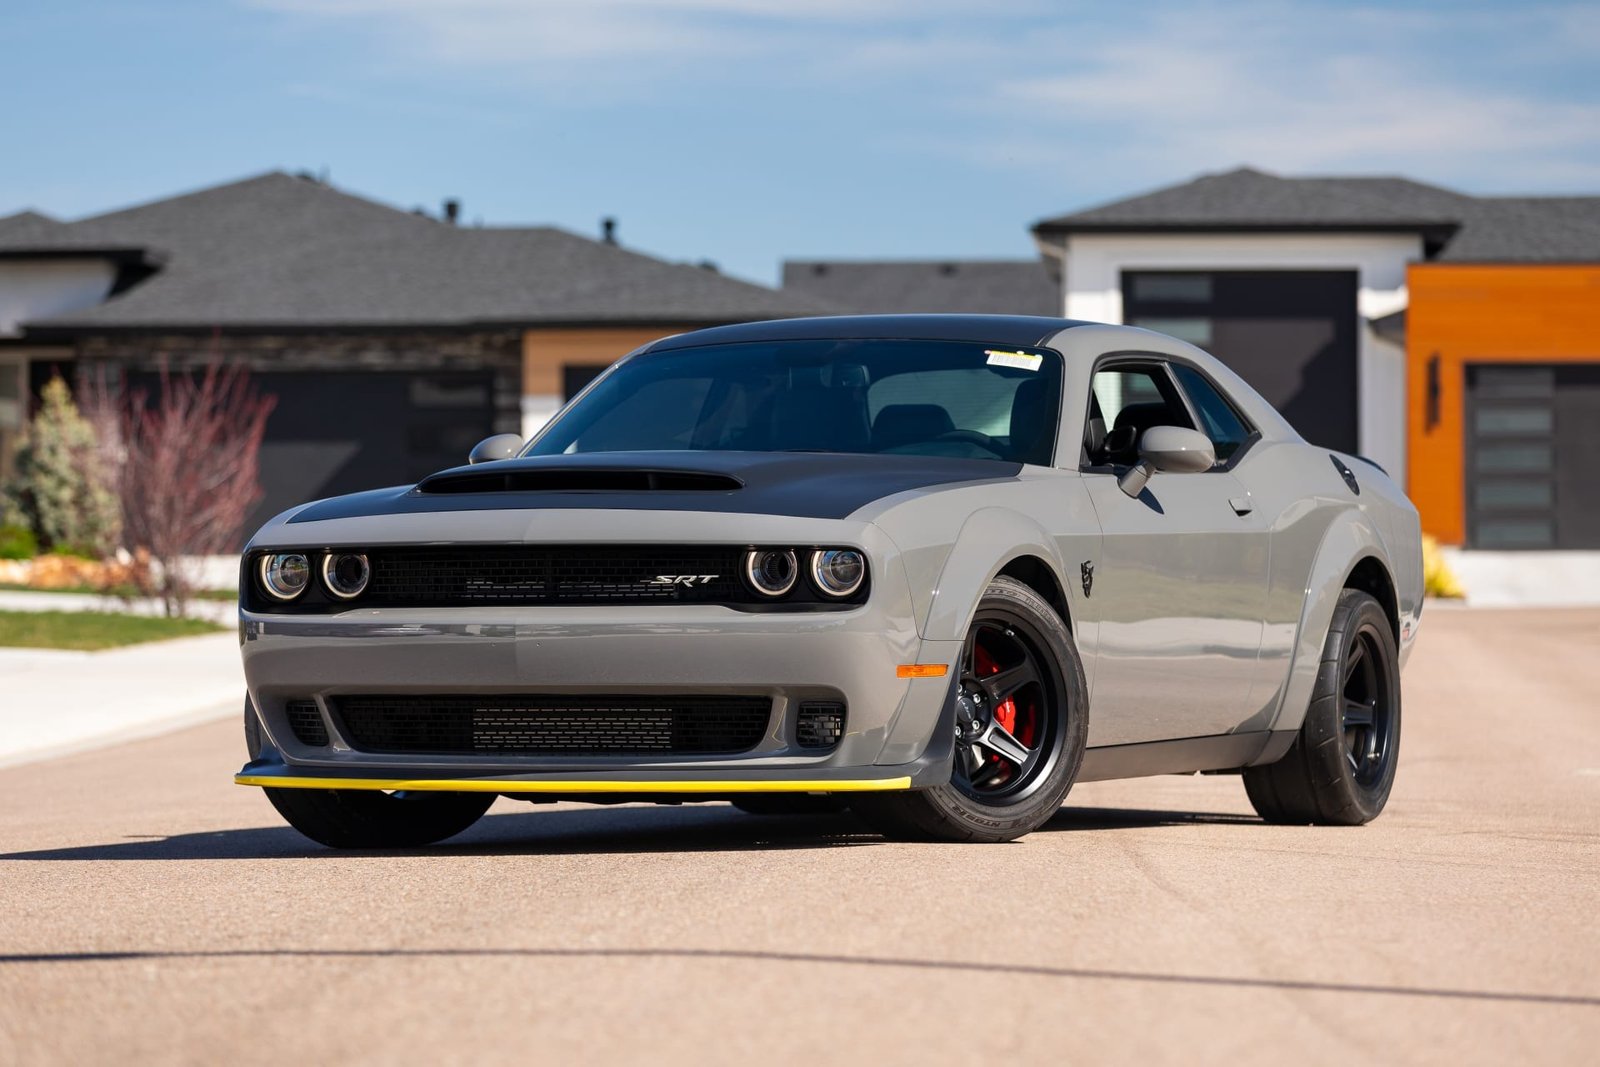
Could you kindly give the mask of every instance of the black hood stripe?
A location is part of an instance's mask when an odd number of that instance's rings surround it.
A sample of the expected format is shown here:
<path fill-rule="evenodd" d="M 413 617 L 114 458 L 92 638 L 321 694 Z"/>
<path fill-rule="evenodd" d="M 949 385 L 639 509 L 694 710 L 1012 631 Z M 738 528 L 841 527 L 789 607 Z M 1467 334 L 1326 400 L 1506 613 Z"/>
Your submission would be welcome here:
<path fill-rule="evenodd" d="M 651 453 L 601 453 L 506 460 L 456 471 L 477 473 L 562 472 L 567 478 L 580 479 L 584 471 L 607 476 L 625 469 L 725 476 L 743 484 L 740 489 L 603 489 L 425 493 L 416 488 L 376 490 L 313 503 L 288 520 L 293 523 L 374 516 L 500 510 L 578 509 L 647 510 L 779 515 L 842 520 L 874 501 L 906 491 L 953 484 L 1010 480 L 1021 474 L 1021 463 L 999 461 L 892 455 L 814 453 L 655 452 Z"/>

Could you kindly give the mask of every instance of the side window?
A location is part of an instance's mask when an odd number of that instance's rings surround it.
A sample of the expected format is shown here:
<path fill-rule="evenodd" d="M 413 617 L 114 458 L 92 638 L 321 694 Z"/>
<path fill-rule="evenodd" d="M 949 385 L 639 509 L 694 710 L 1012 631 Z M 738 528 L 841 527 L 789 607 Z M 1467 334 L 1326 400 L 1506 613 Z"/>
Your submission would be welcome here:
<path fill-rule="evenodd" d="M 1092 378 L 1089 418 L 1085 436 L 1085 450 L 1091 464 L 1129 465 L 1138 461 L 1138 445 L 1144 431 L 1154 426 L 1165 425 L 1193 428 L 1187 411 L 1171 382 L 1159 367 L 1121 366 L 1097 371 Z"/>
<path fill-rule="evenodd" d="M 1196 410 L 1202 423 L 1201 429 L 1213 443 L 1218 462 L 1225 462 L 1241 448 L 1252 432 L 1235 410 L 1204 375 L 1191 367 L 1175 364 L 1173 370 Z"/>

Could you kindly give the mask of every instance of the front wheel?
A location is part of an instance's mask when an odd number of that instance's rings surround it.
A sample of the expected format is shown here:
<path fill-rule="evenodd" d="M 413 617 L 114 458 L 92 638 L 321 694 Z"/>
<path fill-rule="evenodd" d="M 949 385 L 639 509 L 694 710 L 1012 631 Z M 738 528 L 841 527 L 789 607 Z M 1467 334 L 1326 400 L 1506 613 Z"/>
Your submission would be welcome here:
<path fill-rule="evenodd" d="M 992 581 L 977 608 L 965 642 L 955 690 L 955 762 L 950 783 L 915 792 L 867 795 L 851 800 L 852 809 L 887 837 L 987 842 L 1014 840 L 1041 826 L 1058 811 L 1077 774 L 1086 742 L 1088 701 L 1081 662 L 1067 627 L 1046 601 L 1026 585 L 1004 576 Z"/>
<path fill-rule="evenodd" d="M 1244 770 L 1244 784 L 1253 807 L 1266 822 L 1288 824 L 1361 825 L 1373 819 L 1384 809 L 1394 781 L 1400 740 L 1401 708 L 1398 651 L 1387 614 L 1369 594 L 1346 588 L 1335 607 L 1311 699 L 1302 727 L 1288 752 L 1276 763 Z"/>

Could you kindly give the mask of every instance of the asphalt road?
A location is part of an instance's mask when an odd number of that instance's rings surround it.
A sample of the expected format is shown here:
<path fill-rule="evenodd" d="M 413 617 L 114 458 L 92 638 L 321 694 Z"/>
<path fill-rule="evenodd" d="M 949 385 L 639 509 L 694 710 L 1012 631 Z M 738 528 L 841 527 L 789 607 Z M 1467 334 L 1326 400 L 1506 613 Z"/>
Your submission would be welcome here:
<path fill-rule="evenodd" d="M 280 824 L 260 793 L 229 783 L 241 749 L 233 722 L 0 772 L 0 1063 L 637 1062 L 1003 1062 L 1022 1054 L 1043 1062 L 1596 1062 L 1600 1027 L 1600 611 L 1515 612 L 1430 609 L 1407 678 L 1402 768 L 1388 813 L 1366 829 L 1272 828 L 1255 820 L 1234 777 L 1172 778 L 1083 786 L 1049 827 L 1012 846 L 886 845 L 847 819 L 785 820 L 744 816 L 725 806 L 534 809 L 504 800 L 475 829 L 448 845 L 419 853 L 343 855 L 311 847 Z"/>

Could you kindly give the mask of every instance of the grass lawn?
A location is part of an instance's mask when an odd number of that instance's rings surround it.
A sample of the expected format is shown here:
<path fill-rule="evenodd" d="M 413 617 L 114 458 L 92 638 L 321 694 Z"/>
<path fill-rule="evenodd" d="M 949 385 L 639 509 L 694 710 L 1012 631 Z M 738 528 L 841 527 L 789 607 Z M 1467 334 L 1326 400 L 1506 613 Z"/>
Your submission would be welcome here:
<path fill-rule="evenodd" d="M 80 586 L 52 589 L 42 589 L 29 586 L 10 583 L 0 583 L 0 591 L 10 591 L 36 593 L 61 593 L 115 597 L 140 598 L 146 595 L 131 587 L 115 587 L 108 589 L 86 586 Z M 238 599 L 238 592 L 234 589 L 219 589 L 217 590 L 198 590 L 191 594 L 191 599 L 208 601 L 233 602 Z"/>
<path fill-rule="evenodd" d="M 86 650 L 98 650 L 146 642 L 219 632 L 227 628 L 203 620 L 150 617 L 98 612 L 0 612 L 0 646 Z"/>

